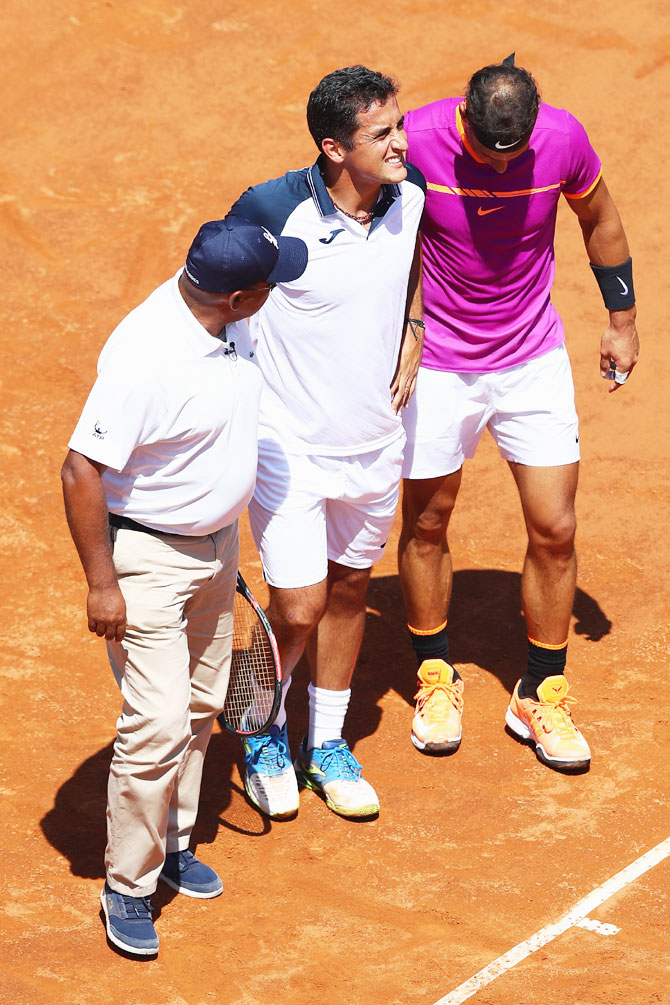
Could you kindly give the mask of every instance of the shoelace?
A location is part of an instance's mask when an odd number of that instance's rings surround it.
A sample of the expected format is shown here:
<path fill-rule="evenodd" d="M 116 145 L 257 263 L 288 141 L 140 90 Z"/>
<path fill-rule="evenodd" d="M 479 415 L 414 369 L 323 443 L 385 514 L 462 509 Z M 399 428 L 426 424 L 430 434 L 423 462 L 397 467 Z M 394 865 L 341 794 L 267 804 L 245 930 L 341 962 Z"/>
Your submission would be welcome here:
<path fill-rule="evenodd" d="M 567 693 L 558 702 L 539 702 L 540 710 L 535 713 L 538 722 L 546 732 L 556 730 L 564 736 L 572 735 L 576 728 L 571 715 L 569 704 L 575 704 L 579 701 Z"/>
<path fill-rule="evenodd" d="M 325 773 L 332 769 L 347 778 L 357 780 L 361 776 L 362 766 L 346 746 L 340 746 L 326 751 L 320 761 L 319 768 Z"/>
<path fill-rule="evenodd" d="M 253 755 L 253 761 L 257 765 L 259 761 L 268 769 L 268 773 L 280 773 L 287 763 L 287 748 L 281 739 L 272 736 L 268 733 L 267 737 L 263 737 L 258 748 Z M 271 756 L 270 751 L 277 755 Z M 255 740 L 260 741 L 259 736 Z"/>
<path fill-rule="evenodd" d="M 432 685 L 426 684 L 422 684 L 414 698 L 419 701 L 419 710 L 420 712 L 427 703 L 432 703 L 434 711 L 439 712 L 441 709 L 444 714 L 449 713 L 449 708 L 445 706 L 445 697 L 451 705 L 459 711 L 461 711 L 463 706 L 463 696 L 460 690 L 456 686 L 456 682 L 449 684 L 438 682 Z"/>

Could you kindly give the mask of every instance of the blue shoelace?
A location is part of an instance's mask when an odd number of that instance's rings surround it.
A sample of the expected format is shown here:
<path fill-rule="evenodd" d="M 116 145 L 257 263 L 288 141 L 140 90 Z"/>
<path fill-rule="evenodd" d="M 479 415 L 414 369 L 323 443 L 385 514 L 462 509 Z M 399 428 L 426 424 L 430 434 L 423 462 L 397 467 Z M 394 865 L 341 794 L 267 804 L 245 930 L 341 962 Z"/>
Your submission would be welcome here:
<path fill-rule="evenodd" d="M 286 745 L 280 737 L 260 734 L 261 735 L 251 738 L 256 749 L 252 753 L 252 762 L 254 767 L 258 767 L 259 761 L 269 774 L 280 774 L 288 762 L 287 754 L 288 750 Z"/>
<path fill-rule="evenodd" d="M 361 777 L 362 765 L 356 760 L 350 749 L 346 746 L 340 746 L 335 748 L 329 749 L 322 751 L 318 761 L 318 767 L 326 774 L 332 771 L 341 777 L 356 780 Z"/>

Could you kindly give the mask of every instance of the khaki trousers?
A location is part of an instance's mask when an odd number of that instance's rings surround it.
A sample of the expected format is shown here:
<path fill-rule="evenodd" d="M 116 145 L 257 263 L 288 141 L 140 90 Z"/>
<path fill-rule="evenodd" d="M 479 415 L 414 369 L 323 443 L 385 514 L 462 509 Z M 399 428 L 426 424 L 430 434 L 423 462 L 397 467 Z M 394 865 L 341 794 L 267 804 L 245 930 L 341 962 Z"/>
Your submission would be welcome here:
<path fill-rule="evenodd" d="M 232 638 L 234 598 L 239 551 L 238 522 L 211 535 L 190 538 L 174 535 L 157 536 L 128 528 L 112 529 L 114 564 L 127 607 L 127 631 L 122 643 L 108 642 L 108 656 L 123 697 L 108 784 L 106 871 L 108 884 L 115 891 L 137 897 L 153 894 L 167 852 L 187 849 L 197 813 L 204 757 L 216 715 L 222 710 L 228 684 Z"/>

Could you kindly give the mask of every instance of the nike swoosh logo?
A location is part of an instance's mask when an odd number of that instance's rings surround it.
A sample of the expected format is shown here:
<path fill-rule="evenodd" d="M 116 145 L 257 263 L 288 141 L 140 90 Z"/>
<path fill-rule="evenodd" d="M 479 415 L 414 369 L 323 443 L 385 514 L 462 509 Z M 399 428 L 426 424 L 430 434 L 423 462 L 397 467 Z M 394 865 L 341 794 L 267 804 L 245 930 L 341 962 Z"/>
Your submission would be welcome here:
<path fill-rule="evenodd" d="M 617 280 L 621 283 L 622 289 L 622 291 L 620 295 L 624 296 L 628 294 L 629 290 L 627 286 L 623 280 L 622 281 L 621 277 L 617 276 Z"/>
<path fill-rule="evenodd" d="M 484 216 L 502 209 L 505 207 L 501 206 L 485 209 L 480 206 L 478 209 L 478 216 Z"/>
<path fill-rule="evenodd" d="M 497 140 L 495 144 L 495 149 L 502 150 L 510 149 L 512 147 L 516 146 L 519 141 L 518 140 L 511 143 L 503 145 Z"/>

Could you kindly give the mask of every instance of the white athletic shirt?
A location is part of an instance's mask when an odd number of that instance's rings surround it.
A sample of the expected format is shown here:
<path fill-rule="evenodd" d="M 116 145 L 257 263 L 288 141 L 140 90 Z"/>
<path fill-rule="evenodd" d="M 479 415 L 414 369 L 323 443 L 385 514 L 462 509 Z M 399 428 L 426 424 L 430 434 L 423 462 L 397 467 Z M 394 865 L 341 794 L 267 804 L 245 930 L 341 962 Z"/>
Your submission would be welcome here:
<path fill-rule="evenodd" d="M 158 530 L 187 535 L 208 534 L 233 523 L 253 495 L 257 463 L 257 427 L 261 377 L 241 343 L 238 356 L 226 351 L 229 344 L 209 335 L 188 308 L 177 287 L 181 269 L 119 323 L 105 345 L 98 360 L 98 375 L 68 446 L 108 468 L 101 477 L 110 510 Z"/>
<path fill-rule="evenodd" d="M 231 214 L 266 226 L 273 233 L 301 238 L 308 245 L 308 265 L 301 278 L 277 286 L 262 309 L 248 321 L 257 360 L 264 376 L 259 433 L 264 450 L 335 456 L 347 456 L 376 450 L 404 436 L 401 419 L 392 409 L 390 387 L 397 363 L 402 333 L 409 273 L 424 202 L 424 177 L 409 165 L 407 179 L 398 185 L 383 185 L 373 223 L 368 230 L 335 209 L 317 165 L 248 189 L 231 209 Z M 247 323 L 235 325 L 236 332 Z"/>

